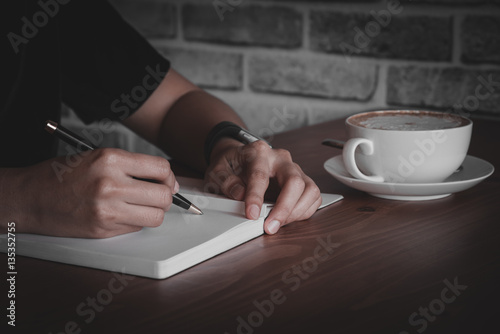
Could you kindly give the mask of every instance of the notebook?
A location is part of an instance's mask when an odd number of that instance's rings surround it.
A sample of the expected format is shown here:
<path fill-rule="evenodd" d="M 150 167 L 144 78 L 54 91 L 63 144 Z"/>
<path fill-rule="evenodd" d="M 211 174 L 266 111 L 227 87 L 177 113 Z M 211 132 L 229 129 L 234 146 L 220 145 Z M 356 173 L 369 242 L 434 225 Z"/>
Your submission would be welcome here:
<path fill-rule="evenodd" d="M 91 239 L 54 237 L 31 234 L 16 234 L 16 255 L 26 256 L 69 264 L 101 269 L 157 279 L 167 278 L 263 234 L 263 225 L 265 218 L 272 208 L 272 204 L 264 204 L 258 220 L 248 220 L 244 214 L 244 203 L 201 192 L 202 187 L 199 180 L 177 178 L 182 187 L 180 193 L 203 211 L 204 215 L 195 215 L 173 205 L 166 215 L 161 226 L 154 228 L 144 228 L 140 231 L 105 239 Z M 342 195 L 323 194 L 323 207 L 342 199 Z M 7 252 L 7 235 L 3 234 L 0 238 L 0 251 Z"/>

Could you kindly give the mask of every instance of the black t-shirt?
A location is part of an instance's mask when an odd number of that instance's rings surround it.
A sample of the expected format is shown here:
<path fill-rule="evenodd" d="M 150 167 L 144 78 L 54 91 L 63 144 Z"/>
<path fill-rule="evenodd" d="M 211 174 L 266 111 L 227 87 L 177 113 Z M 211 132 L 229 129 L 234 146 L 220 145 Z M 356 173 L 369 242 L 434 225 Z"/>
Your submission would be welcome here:
<path fill-rule="evenodd" d="M 128 116 L 139 108 L 166 74 L 170 65 L 155 49 L 124 21 L 109 3 L 99 0 L 16 0 L 4 3 L 0 15 L 0 24 L 2 39 L 0 46 L 0 81 L 2 85 L 0 92 L 0 167 L 15 167 L 31 165 L 54 156 L 56 147 L 56 139 L 44 130 L 46 120 L 60 121 L 61 101 L 73 109 L 85 123 L 107 118 L 115 120 Z"/>

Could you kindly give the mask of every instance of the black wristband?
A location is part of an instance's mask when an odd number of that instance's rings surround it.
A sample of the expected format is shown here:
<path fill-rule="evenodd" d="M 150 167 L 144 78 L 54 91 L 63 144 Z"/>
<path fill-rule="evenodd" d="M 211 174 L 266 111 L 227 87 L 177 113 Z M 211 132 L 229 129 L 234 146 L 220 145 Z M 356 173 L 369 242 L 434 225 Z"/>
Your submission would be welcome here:
<path fill-rule="evenodd" d="M 247 144 L 259 140 L 263 140 L 237 125 L 231 122 L 223 121 L 216 125 L 210 132 L 207 136 L 205 141 L 204 150 L 205 159 L 208 165 L 210 162 L 210 156 L 214 147 L 218 140 L 224 137 L 229 137 L 237 140 L 245 144 Z"/>

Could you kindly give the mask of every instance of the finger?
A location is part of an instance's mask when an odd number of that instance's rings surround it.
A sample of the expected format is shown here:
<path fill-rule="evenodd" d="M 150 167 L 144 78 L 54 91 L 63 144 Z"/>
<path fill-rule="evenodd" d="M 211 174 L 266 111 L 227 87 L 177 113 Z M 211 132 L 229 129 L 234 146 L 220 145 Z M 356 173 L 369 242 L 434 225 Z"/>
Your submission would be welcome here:
<path fill-rule="evenodd" d="M 229 175 L 221 186 L 221 190 L 223 194 L 232 199 L 240 201 L 244 199 L 246 191 L 246 188 L 241 178 L 235 175 Z"/>
<path fill-rule="evenodd" d="M 170 164 L 167 160 L 161 157 L 144 154 L 127 152 L 127 151 L 120 150 L 120 152 L 116 158 L 122 171 L 128 176 L 148 180 L 154 180 L 160 183 L 163 183 L 169 186 L 173 189 L 175 189 L 176 180 L 173 172 L 171 171 Z"/>
<path fill-rule="evenodd" d="M 282 223 L 282 226 L 292 222 L 307 219 L 313 214 L 321 204 L 322 200 L 320 191 L 314 182 L 314 181 L 304 174 L 303 173 L 303 177 L 305 182 L 305 188 L 300 198 L 296 204 L 293 210 L 284 223 Z"/>
<path fill-rule="evenodd" d="M 281 226 L 283 226 L 296 221 L 300 221 L 305 220 L 311 217 L 317 210 L 321 204 L 322 200 L 321 197 L 317 199 L 316 199 L 309 205 L 305 205 L 304 204 L 303 209 L 296 208 L 290 215 L 285 223 L 281 224 Z M 302 198 L 299 202 L 298 206 L 303 206 L 299 203 L 302 203 Z"/>
<path fill-rule="evenodd" d="M 248 166 L 245 174 L 246 186 L 245 200 L 246 212 L 246 216 L 250 219 L 259 219 L 261 208 L 264 200 L 264 196 L 269 184 L 270 170 L 268 160 L 257 157 L 252 160 Z"/>
<path fill-rule="evenodd" d="M 265 225 L 265 231 L 269 234 L 275 234 L 279 229 L 283 225 L 287 222 L 289 217 L 297 205 L 306 187 L 306 184 L 303 177 L 303 174 L 295 164 L 286 164 L 279 169 L 283 172 L 277 174 L 279 184 L 281 187 L 281 191 L 277 199 L 275 206 L 266 220 Z"/>
<path fill-rule="evenodd" d="M 165 159 L 141 154 L 138 158 L 143 160 L 136 163 L 136 170 L 131 165 L 130 170 L 126 171 L 127 175 L 132 177 L 140 181 L 144 181 L 152 183 L 159 183 L 168 186 L 170 190 L 170 194 L 174 194 L 178 192 L 180 187 L 173 173 L 170 168 L 170 163 Z"/>
<path fill-rule="evenodd" d="M 104 238 L 116 235 L 137 231 L 145 227 L 156 227 L 161 225 L 164 219 L 165 213 L 162 209 L 145 206 L 131 205 L 127 203 L 117 201 L 114 203 L 108 203 L 95 209 L 94 218 L 89 226 L 90 237 L 97 238 Z"/>
<path fill-rule="evenodd" d="M 164 219 L 165 215 L 165 211 L 161 209 L 147 206 L 132 205 L 123 203 L 126 205 L 121 206 L 121 211 L 124 217 L 119 224 L 124 225 L 139 227 L 157 227 L 161 225 Z"/>
<path fill-rule="evenodd" d="M 322 199 L 320 196 L 309 208 L 304 214 L 303 217 L 296 220 L 304 220 L 310 218 L 318 209 L 321 205 L 322 203 Z"/>
<path fill-rule="evenodd" d="M 212 185 L 210 188 L 215 188 L 219 192 L 230 198 L 237 200 L 243 200 L 245 193 L 245 186 L 243 181 L 236 173 L 231 163 L 227 159 L 223 159 L 218 161 L 214 167 L 207 174 L 207 182 Z"/>
<path fill-rule="evenodd" d="M 85 233 L 85 231 L 82 231 L 83 234 L 78 236 L 81 237 L 96 239 L 108 238 L 124 234 L 140 231 L 143 228 L 139 226 L 125 225 L 121 224 L 116 226 L 111 230 L 105 229 L 93 229 Z"/>
<path fill-rule="evenodd" d="M 130 178 L 126 185 L 122 191 L 122 200 L 129 204 L 159 208 L 167 212 L 170 209 L 172 202 L 173 189 L 163 184 L 154 183 Z"/>

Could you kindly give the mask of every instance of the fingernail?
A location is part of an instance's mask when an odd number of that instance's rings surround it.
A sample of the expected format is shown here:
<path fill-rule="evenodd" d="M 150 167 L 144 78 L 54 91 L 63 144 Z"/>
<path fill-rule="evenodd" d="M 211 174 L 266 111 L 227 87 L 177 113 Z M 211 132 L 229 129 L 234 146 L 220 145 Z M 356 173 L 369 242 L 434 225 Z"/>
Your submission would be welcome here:
<path fill-rule="evenodd" d="M 253 219 L 258 219 L 260 215 L 260 210 L 258 206 L 254 204 L 251 206 L 249 210 L 250 216 Z"/>
<path fill-rule="evenodd" d="M 276 220 L 272 220 L 268 225 L 268 231 L 272 234 L 273 234 L 277 233 L 280 227 L 280 222 Z"/>
<path fill-rule="evenodd" d="M 177 193 L 179 191 L 180 187 L 179 183 L 176 181 L 175 182 L 174 189 L 174 193 Z"/>
<path fill-rule="evenodd" d="M 244 192 L 244 188 L 241 184 L 237 184 L 233 186 L 230 191 L 230 195 L 233 199 L 237 200 L 242 199 Z"/>

